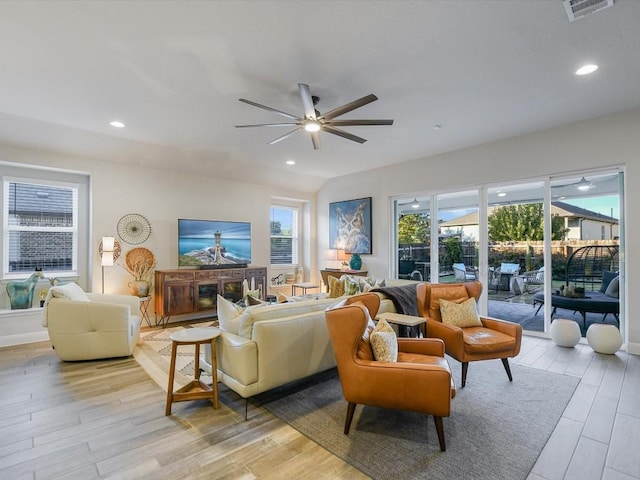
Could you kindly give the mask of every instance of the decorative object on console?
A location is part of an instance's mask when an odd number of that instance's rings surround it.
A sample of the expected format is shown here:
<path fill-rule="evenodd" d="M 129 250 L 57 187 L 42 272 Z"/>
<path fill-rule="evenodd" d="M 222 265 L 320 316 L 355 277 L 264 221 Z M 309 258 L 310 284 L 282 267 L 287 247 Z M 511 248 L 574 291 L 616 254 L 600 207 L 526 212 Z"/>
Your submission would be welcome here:
<path fill-rule="evenodd" d="M 371 197 L 367 197 L 359 199 L 330 203 L 329 208 L 329 229 L 330 233 L 329 244 L 332 249 L 343 250 L 348 253 L 365 254 L 372 254 L 371 238 L 372 236 L 371 213 Z"/>
<path fill-rule="evenodd" d="M 118 221 L 117 230 L 119 237 L 126 243 L 134 245 L 140 244 L 146 241 L 149 237 L 151 233 L 151 224 L 145 217 L 139 214 L 131 213 L 125 215 Z"/>
<path fill-rule="evenodd" d="M 102 293 L 104 293 L 104 266 L 113 266 L 120 256 L 121 252 L 121 248 L 119 242 L 113 237 L 103 237 L 98 247 L 98 253 L 101 259 L 102 278 L 101 279 Z"/>
<path fill-rule="evenodd" d="M 40 268 L 36 268 L 35 272 L 26 279 L 22 281 L 11 281 L 7 283 L 6 290 L 10 299 L 11 309 L 27 309 L 32 307 L 34 290 L 37 283 L 40 279 L 44 278 L 43 272 Z"/>
<path fill-rule="evenodd" d="M 350 260 L 349 265 L 350 269 L 353 270 L 360 270 L 362 266 L 362 260 L 359 254 L 355 253 L 353 253 Z"/>
<path fill-rule="evenodd" d="M 152 283 L 155 265 L 156 265 L 155 257 L 151 251 L 143 247 L 138 247 L 127 252 L 125 264 L 127 270 L 135 279 L 128 284 L 132 295 L 140 297 L 144 297 L 148 296 L 150 287 Z"/>

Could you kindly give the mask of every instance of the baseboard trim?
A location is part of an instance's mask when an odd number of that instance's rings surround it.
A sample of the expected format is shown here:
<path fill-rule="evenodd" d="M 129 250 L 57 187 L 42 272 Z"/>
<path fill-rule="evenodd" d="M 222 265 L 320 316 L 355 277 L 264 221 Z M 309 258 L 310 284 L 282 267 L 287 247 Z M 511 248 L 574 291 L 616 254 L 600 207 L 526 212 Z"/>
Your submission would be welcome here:
<path fill-rule="evenodd" d="M 41 332 L 34 332 L 12 335 L 4 336 L 0 337 L 0 347 L 12 346 L 31 343 L 35 343 L 45 341 L 49 341 L 48 333 L 46 330 Z"/>
<path fill-rule="evenodd" d="M 626 349 L 629 354 L 640 355 L 640 344 L 636 343 L 631 343 L 629 342 Z"/>

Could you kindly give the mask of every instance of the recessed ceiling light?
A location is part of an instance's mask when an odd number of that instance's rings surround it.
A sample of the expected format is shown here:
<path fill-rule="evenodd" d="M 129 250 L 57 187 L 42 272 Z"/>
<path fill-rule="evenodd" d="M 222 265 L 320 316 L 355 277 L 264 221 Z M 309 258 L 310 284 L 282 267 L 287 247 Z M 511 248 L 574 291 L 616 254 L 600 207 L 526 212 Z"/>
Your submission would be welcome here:
<path fill-rule="evenodd" d="M 499 197 L 505 197 L 507 194 L 504 192 L 500 192 L 496 195 Z"/>
<path fill-rule="evenodd" d="M 434 130 L 438 130 L 442 129 L 442 125 L 440 124 L 436 124 L 433 126 Z"/>
<path fill-rule="evenodd" d="M 583 75 L 587 75 L 592 73 L 598 70 L 598 66 L 594 64 L 587 64 L 580 67 L 580 68 L 575 71 L 575 74 L 580 76 Z"/>
<path fill-rule="evenodd" d="M 119 121 L 112 121 L 111 120 L 110 125 L 117 128 L 124 128 L 125 126 L 125 124 Z"/>
<path fill-rule="evenodd" d="M 287 160 L 285 163 L 288 165 L 294 165 L 297 163 L 293 160 Z"/>

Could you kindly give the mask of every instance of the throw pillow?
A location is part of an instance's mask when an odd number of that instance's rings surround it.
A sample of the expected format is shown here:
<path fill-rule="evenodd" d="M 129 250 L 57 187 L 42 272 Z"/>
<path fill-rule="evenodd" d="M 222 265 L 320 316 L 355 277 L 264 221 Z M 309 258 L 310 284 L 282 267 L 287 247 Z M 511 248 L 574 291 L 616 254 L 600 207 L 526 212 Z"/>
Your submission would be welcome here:
<path fill-rule="evenodd" d="M 348 275 L 344 277 L 344 295 L 355 295 L 360 293 L 360 284 L 357 278 Z"/>
<path fill-rule="evenodd" d="M 90 300 L 80 286 L 75 283 L 68 283 L 63 285 L 51 287 L 51 296 L 58 298 L 63 298 L 74 301 L 90 302 Z"/>
<path fill-rule="evenodd" d="M 602 293 L 606 293 L 607 288 L 612 280 L 619 275 L 618 274 L 617 272 L 603 271 L 602 274 L 602 281 L 601 286 L 599 290 Z"/>
<path fill-rule="evenodd" d="M 616 298 L 619 298 L 619 276 L 615 276 L 610 282 L 606 289 L 605 294 L 605 295 Z"/>
<path fill-rule="evenodd" d="M 443 323 L 453 325 L 461 328 L 477 326 L 483 326 L 477 311 L 476 301 L 474 297 L 472 297 L 459 304 L 444 299 L 440 299 L 440 311 Z"/>
<path fill-rule="evenodd" d="M 241 318 L 245 310 L 242 308 L 218 294 L 217 297 L 217 315 L 220 328 L 224 331 L 238 335 Z"/>
<path fill-rule="evenodd" d="M 376 361 L 385 362 L 397 362 L 398 352 L 398 348 L 396 335 L 393 329 L 386 320 L 381 319 L 371 333 L 370 336 L 370 341 L 374 356 Z"/>
<path fill-rule="evenodd" d="M 345 275 L 340 278 L 332 277 L 331 276 L 328 278 L 329 290 L 329 298 L 336 298 L 345 295 L 345 279 L 344 281 Z"/>

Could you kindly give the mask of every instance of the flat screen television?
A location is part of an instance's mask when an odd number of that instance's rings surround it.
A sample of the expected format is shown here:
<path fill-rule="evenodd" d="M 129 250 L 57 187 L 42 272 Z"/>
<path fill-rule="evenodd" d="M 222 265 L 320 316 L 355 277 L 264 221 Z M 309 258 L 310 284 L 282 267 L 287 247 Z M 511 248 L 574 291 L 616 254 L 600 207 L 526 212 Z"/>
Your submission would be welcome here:
<path fill-rule="evenodd" d="M 247 266 L 251 261 L 251 224 L 247 222 L 217 221 L 206 220 L 178 219 L 178 266 L 183 267 L 218 268 L 226 268 Z"/>

